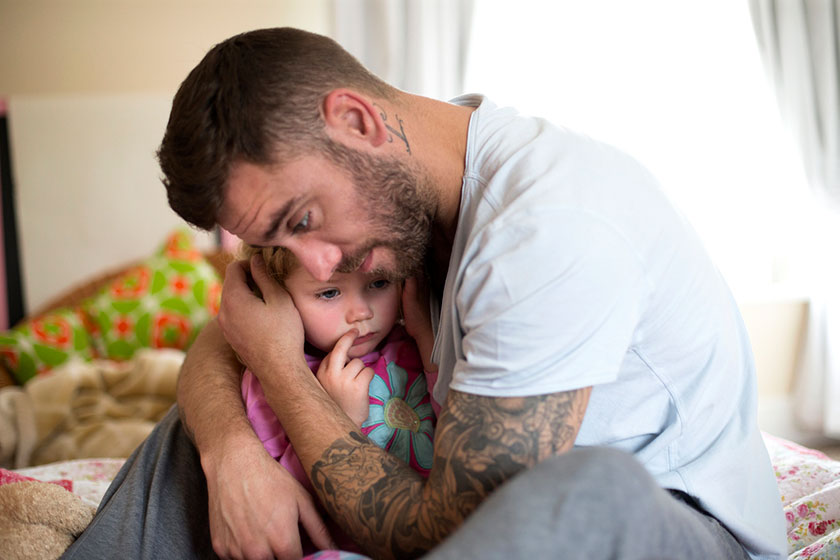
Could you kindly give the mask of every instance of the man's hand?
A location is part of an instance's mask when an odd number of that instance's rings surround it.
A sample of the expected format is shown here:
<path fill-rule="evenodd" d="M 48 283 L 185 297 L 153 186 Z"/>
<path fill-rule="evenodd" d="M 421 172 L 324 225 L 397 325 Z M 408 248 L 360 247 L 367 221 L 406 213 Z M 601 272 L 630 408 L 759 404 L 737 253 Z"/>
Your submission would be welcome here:
<path fill-rule="evenodd" d="M 299 524 L 319 549 L 336 548 L 309 493 L 281 466 L 263 450 L 249 453 L 231 453 L 217 462 L 201 460 L 207 476 L 210 526 L 214 551 L 222 558 L 269 559 L 273 558 L 298 560 L 302 552 Z"/>
<path fill-rule="evenodd" d="M 211 321 L 201 332 L 187 354 L 178 381 L 178 401 L 185 427 L 200 453 L 202 468 L 207 479 L 209 520 L 214 547 L 222 557 L 253 558 L 300 558 L 300 524 L 314 543 L 321 548 L 330 547 L 330 539 L 309 495 L 292 476 L 269 456 L 256 436 L 245 414 L 241 393 L 241 366 L 225 341 L 217 321 Z"/>
<path fill-rule="evenodd" d="M 348 352 L 359 333 L 354 329 L 340 337 L 333 349 L 321 362 L 316 377 L 327 392 L 358 427 L 366 420 L 369 414 L 369 386 L 374 374 L 373 370 L 367 366 L 358 358 L 348 361 Z"/>
<path fill-rule="evenodd" d="M 255 260 L 254 266 L 241 262 L 230 264 L 227 269 L 219 318 L 204 329 L 190 350 L 179 378 L 179 404 L 184 404 L 184 419 L 199 451 L 208 486 L 209 516 L 214 549 L 222 557 L 247 558 L 301 558 L 301 525 L 318 548 L 331 548 L 331 540 L 310 495 L 289 473 L 266 453 L 245 417 L 240 388 L 240 367 L 233 349 L 254 372 L 269 378 L 278 367 L 300 360 L 303 367 L 303 331 L 299 315 L 286 291 L 268 276 L 261 258 Z M 264 299 L 254 294 L 246 282 L 249 269 L 254 276 Z"/>
<path fill-rule="evenodd" d="M 429 373 L 437 372 L 437 366 L 431 362 L 431 354 L 434 343 L 434 336 L 431 321 L 431 315 L 429 301 L 429 291 L 424 278 L 420 276 L 405 279 L 402 295 L 402 308 L 406 331 L 415 341 L 419 350 L 425 371 Z"/>
<path fill-rule="evenodd" d="M 250 261 L 237 261 L 227 266 L 218 321 L 225 338 L 240 358 L 257 377 L 271 373 L 275 367 L 303 361 L 304 336 L 302 322 L 290 296 L 283 287 L 268 275 L 261 255 L 254 255 Z M 255 294 L 249 286 L 247 278 L 249 271 L 260 291 L 262 298 Z"/>

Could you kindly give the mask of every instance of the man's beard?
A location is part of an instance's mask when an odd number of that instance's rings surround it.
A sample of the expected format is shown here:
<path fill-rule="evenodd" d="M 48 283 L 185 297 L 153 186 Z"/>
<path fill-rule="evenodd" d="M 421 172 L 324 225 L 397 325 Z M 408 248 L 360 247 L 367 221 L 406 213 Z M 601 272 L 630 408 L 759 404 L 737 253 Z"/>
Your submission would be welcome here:
<path fill-rule="evenodd" d="M 374 247 L 389 248 L 396 258 L 395 269 L 376 269 L 371 273 L 380 274 L 395 280 L 402 279 L 416 275 L 423 264 L 430 240 L 434 213 L 436 204 L 430 182 L 425 173 L 413 169 L 395 159 L 382 159 L 347 148 L 341 144 L 331 143 L 329 154 L 336 163 L 350 173 L 361 201 L 362 211 L 367 217 L 372 231 L 362 248 L 351 255 L 344 255 L 336 271 L 345 273 L 357 270 Z"/>

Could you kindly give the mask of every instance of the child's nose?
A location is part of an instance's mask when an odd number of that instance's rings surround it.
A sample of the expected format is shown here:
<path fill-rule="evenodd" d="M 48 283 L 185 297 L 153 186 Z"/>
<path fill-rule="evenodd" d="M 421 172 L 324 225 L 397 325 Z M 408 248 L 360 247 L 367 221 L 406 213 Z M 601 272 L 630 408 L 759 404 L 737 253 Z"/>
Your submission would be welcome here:
<path fill-rule="evenodd" d="M 348 322 L 350 323 L 367 320 L 373 318 L 373 311 L 370 305 L 362 298 L 357 298 L 352 302 L 350 307 L 348 310 Z"/>

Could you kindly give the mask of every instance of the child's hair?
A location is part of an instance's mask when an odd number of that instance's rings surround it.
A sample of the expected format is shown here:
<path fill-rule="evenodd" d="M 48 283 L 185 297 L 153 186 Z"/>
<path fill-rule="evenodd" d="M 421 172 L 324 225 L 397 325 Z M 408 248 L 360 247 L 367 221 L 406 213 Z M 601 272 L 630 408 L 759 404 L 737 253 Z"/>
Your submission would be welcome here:
<path fill-rule="evenodd" d="M 254 255 L 260 253 L 264 260 L 269 275 L 285 287 L 285 280 L 288 276 L 299 264 L 299 262 L 291 251 L 283 247 L 256 247 L 246 243 L 242 242 L 239 249 L 239 259 L 244 260 L 249 260 Z"/>

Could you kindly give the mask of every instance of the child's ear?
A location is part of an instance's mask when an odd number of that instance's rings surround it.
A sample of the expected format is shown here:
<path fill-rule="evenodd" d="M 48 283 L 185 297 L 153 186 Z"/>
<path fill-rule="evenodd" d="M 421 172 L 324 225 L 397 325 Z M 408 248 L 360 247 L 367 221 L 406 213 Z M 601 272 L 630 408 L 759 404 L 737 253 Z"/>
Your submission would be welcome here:
<path fill-rule="evenodd" d="M 381 112 L 367 96 L 353 90 L 345 88 L 340 88 L 330 92 L 325 98 L 322 105 L 323 118 L 329 135 L 333 140 L 338 141 L 348 146 L 360 148 L 364 145 L 372 147 L 378 147 L 387 141 L 388 133 Z"/>

